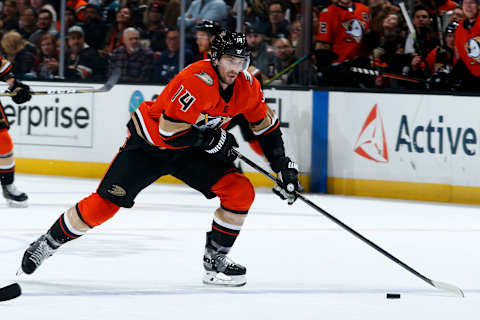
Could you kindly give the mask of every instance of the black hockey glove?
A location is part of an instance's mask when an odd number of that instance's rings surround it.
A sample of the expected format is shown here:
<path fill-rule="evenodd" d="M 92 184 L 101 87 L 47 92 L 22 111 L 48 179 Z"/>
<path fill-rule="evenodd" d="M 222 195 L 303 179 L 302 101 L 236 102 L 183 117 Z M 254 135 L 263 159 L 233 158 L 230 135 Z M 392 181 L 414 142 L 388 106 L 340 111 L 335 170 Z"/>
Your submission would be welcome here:
<path fill-rule="evenodd" d="M 289 205 L 293 204 L 296 200 L 297 196 L 296 192 L 304 191 L 298 180 L 298 167 L 296 163 L 292 161 L 287 157 L 279 159 L 275 164 L 272 164 L 272 168 L 279 168 L 278 176 L 281 182 L 281 185 L 275 185 L 272 190 L 275 194 L 279 196 L 282 200 L 287 200 Z"/>
<path fill-rule="evenodd" d="M 13 84 L 13 85 L 8 88 L 8 92 L 13 93 L 16 95 L 12 96 L 12 100 L 17 104 L 21 104 L 26 102 L 30 100 L 32 96 L 31 97 L 30 91 L 30 87 L 27 85 L 15 80 Z"/>
<path fill-rule="evenodd" d="M 234 136 L 230 133 L 222 129 L 207 129 L 203 132 L 204 134 L 204 140 L 203 149 L 217 159 L 224 162 L 232 162 L 236 159 L 237 155 L 233 152 L 232 147 L 238 147 L 238 144 Z"/>

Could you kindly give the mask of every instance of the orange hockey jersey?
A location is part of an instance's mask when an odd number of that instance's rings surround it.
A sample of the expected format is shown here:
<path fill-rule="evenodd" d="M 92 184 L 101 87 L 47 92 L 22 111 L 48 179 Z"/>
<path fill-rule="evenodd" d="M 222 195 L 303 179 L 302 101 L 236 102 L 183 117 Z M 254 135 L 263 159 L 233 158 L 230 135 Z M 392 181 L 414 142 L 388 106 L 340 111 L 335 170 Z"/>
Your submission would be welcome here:
<path fill-rule="evenodd" d="M 355 2 L 352 10 L 341 7 L 335 4 L 330 5 L 321 12 L 319 16 L 319 25 L 316 37 L 316 41 L 327 43 L 331 45 L 331 50 L 338 55 L 338 59 L 334 63 L 342 62 L 356 57 L 361 54 L 361 43 L 363 36 L 369 25 L 369 11 L 368 7 L 362 4 Z"/>
<path fill-rule="evenodd" d="M 218 76 L 209 60 L 202 60 L 194 63 L 183 70 L 172 79 L 155 101 L 144 101 L 135 112 L 135 116 L 139 121 L 143 136 L 150 144 L 171 149 L 176 149 L 165 143 L 164 138 L 168 133 L 160 132 L 159 120 L 162 114 L 175 121 L 191 124 L 200 129 L 226 127 L 231 118 L 242 113 L 250 123 L 256 123 L 262 121 L 267 115 L 267 106 L 258 80 L 246 71 L 239 74 L 233 85 L 233 93 L 228 102 L 220 96 Z M 271 126 L 255 133 L 260 135 L 278 125 L 278 121 L 272 121 Z"/>
<path fill-rule="evenodd" d="M 460 59 L 462 59 L 465 65 L 474 76 L 480 77 L 480 19 L 477 18 L 474 24 L 470 28 L 466 28 L 465 25 L 466 24 L 465 19 L 462 20 L 456 30 L 455 37 L 455 47 Z"/>

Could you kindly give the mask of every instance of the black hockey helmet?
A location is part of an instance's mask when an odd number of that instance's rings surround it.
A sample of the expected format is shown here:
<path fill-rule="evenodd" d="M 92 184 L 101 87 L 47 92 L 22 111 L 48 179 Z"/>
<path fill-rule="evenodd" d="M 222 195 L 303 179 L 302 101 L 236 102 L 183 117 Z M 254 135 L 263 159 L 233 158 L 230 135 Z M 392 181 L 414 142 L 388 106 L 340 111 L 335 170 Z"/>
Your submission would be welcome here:
<path fill-rule="evenodd" d="M 231 32 L 224 29 L 219 32 L 215 38 L 212 43 L 211 51 L 212 61 L 217 61 L 225 54 L 237 57 L 244 58 L 249 60 L 250 56 L 250 52 L 248 48 L 246 38 L 243 33 Z"/>
<path fill-rule="evenodd" d="M 195 30 L 198 31 L 202 31 L 207 33 L 210 35 L 214 35 L 218 34 L 221 29 L 221 27 L 219 23 L 215 21 L 209 20 L 202 20 L 195 26 Z"/>
<path fill-rule="evenodd" d="M 445 35 L 451 33 L 455 33 L 455 31 L 459 24 L 457 22 L 453 21 L 454 22 L 450 22 L 445 29 Z"/>

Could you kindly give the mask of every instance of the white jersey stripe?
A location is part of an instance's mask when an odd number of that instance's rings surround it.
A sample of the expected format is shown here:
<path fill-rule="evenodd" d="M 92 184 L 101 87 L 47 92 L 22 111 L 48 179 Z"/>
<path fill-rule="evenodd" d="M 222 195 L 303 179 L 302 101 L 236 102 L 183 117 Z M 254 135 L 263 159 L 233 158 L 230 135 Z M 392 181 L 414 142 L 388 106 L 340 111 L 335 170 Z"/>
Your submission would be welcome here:
<path fill-rule="evenodd" d="M 137 115 L 141 125 L 144 133 L 148 141 L 153 145 L 155 145 L 155 144 L 152 139 L 149 133 L 144 121 L 143 116 L 141 113 L 140 109 L 137 109 L 135 112 Z"/>

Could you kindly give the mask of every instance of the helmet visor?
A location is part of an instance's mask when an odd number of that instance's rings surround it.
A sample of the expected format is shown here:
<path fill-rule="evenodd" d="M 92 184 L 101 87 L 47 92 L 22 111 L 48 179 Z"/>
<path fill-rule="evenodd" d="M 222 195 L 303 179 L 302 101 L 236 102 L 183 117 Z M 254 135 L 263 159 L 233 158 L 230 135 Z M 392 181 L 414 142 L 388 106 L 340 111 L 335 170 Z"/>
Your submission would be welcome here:
<path fill-rule="evenodd" d="M 221 57 L 218 63 L 224 68 L 228 70 L 234 70 L 238 73 L 245 71 L 246 71 L 250 64 L 250 59 L 247 55 L 247 57 L 239 57 L 226 54 Z"/>

